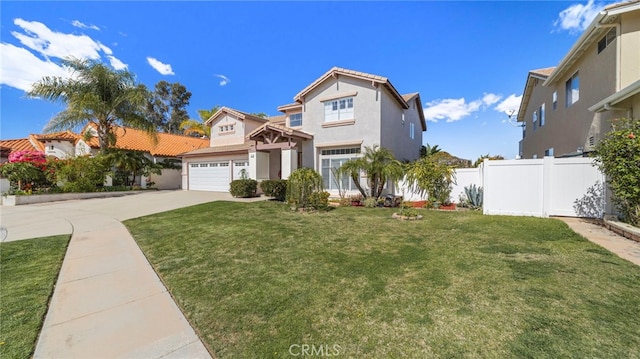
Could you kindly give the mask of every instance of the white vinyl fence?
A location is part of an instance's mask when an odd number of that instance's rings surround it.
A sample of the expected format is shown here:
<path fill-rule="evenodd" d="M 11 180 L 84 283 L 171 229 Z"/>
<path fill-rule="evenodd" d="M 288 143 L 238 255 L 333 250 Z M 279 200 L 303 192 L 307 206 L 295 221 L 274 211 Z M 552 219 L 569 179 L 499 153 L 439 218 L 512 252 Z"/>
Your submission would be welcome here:
<path fill-rule="evenodd" d="M 450 200 L 458 203 L 461 193 L 464 197 L 464 188 L 472 184 L 483 187 L 484 193 L 483 213 L 490 215 L 516 215 L 541 217 L 562 216 L 600 218 L 606 213 L 611 213 L 612 209 L 608 201 L 604 175 L 593 164 L 593 159 L 584 157 L 566 158 L 546 157 L 542 159 L 484 161 L 480 168 L 456 169 L 456 183 L 453 187 Z M 404 188 L 405 199 L 410 200 L 424 199 L 408 190 L 404 184 L 400 183 L 400 192 Z"/>

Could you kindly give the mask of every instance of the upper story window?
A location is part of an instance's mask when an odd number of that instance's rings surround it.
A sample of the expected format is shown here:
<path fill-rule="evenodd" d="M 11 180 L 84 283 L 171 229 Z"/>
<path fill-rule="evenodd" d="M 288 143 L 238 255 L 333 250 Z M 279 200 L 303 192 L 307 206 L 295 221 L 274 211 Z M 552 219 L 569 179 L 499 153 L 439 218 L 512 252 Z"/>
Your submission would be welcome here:
<path fill-rule="evenodd" d="M 526 136 L 526 121 L 523 121 L 522 128 L 522 138 L 524 139 Z"/>
<path fill-rule="evenodd" d="M 538 118 L 537 111 L 534 111 L 533 114 L 532 118 L 533 128 L 534 132 L 536 130 L 536 126 Z"/>
<path fill-rule="evenodd" d="M 230 125 L 223 125 L 219 126 L 219 132 L 222 133 L 227 133 L 232 132 L 235 130 L 235 126 L 232 124 Z"/>
<path fill-rule="evenodd" d="M 544 126 L 545 122 L 545 105 L 544 103 L 539 107 L 538 112 L 538 122 L 540 127 Z"/>
<path fill-rule="evenodd" d="M 600 53 L 610 44 L 616 39 L 616 28 L 611 28 L 611 29 L 598 43 L 598 54 Z"/>
<path fill-rule="evenodd" d="M 329 122 L 345 120 L 354 119 L 353 110 L 353 97 L 345 98 L 334 100 L 324 102 L 324 114 L 325 122 Z"/>
<path fill-rule="evenodd" d="M 554 91 L 552 95 L 552 109 L 555 111 L 557 108 L 557 91 Z"/>
<path fill-rule="evenodd" d="M 577 71 L 566 83 L 566 107 L 569 107 L 575 103 L 579 100 L 579 74 Z"/>
<path fill-rule="evenodd" d="M 409 127 L 409 134 L 411 139 L 415 139 L 415 126 L 413 122 L 410 122 Z"/>
<path fill-rule="evenodd" d="M 289 117 L 289 126 L 291 127 L 302 126 L 302 113 L 297 113 L 295 114 L 291 114 Z"/>

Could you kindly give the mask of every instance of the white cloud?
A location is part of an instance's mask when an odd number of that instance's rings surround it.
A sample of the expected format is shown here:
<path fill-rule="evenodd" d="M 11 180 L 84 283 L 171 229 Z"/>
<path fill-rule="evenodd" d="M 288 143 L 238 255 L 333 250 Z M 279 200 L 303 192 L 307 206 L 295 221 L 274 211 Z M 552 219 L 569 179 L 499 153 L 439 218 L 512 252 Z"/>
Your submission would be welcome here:
<path fill-rule="evenodd" d="M 595 4 L 594 0 L 590 0 L 585 4 L 574 4 L 563 10 L 559 14 L 558 20 L 557 18 L 553 25 L 562 30 L 567 30 L 572 33 L 576 33 L 585 30 L 597 15 L 603 8 L 604 4 Z"/>
<path fill-rule="evenodd" d="M 225 76 L 220 74 L 216 74 L 213 76 L 220 78 L 220 86 L 224 86 L 231 82 L 231 80 Z"/>
<path fill-rule="evenodd" d="M 47 26 L 42 23 L 34 21 L 27 21 L 18 18 L 14 20 L 14 24 L 22 29 L 24 33 L 14 31 L 10 32 L 25 46 L 37 52 L 46 57 L 51 57 L 62 58 L 70 56 L 77 58 L 85 58 L 97 60 L 101 57 L 100 52 L 111 53 L 110 49 L 86 35 L 67 34 L 50 30 Z"/>
<path fill-rule="evenodd" d="M 498 102 L 502 97 L 503 96 L 491 93 L 485 93 L 482 99 L 482 101 L 486 106 L 490 106 Z"/>
<path fill-rule="evenodd" d="M 0 72 L 0 84 L 16 88 L 25 91 L 29 91 L 33 83 L 39 81 L 45 76 L 53 76 L 68 77 L 69 73 L 61 66 L 48 60 L 42 60 L 26 49 L 9 44 L 0 43 L 0 61 L 1 65 Z"/>
<path fill-rule="evenodd" d="M 165 64 L 152 57 L 147 57 L 147 60 L 150 66 L 151 66 L 162 75 L 173 75 L 175 74 L 172 69 L 170 64 Z"/>
<path fill-rule="evenodd" d="M 482 100 L 478 100 L 467 103 L 463 97 L 458 99 L 440 99 L 426 103 L 426 107 L 424 109 L 424 115 L 426 120 L 436 122 L 439 120 L 446 120 L 446 122 L 452 122 L 457 121 L 471 114 L 471 113 L 479 110 L 482 104 Z"/>
<path fill-rule="evenodd" d="M 512 94 L 506 98 L 496 106 L 495 106 L 494 110 L 499 111 L 497 112 L 502 112 L 508 115 L 513 114 L 517 114 L 522 99 L 522 95 L 518 96 Z"/>
<path fill-rule="evenodd" d="M 112 67 L 116 70 L 122 70 L 127 69 L 128 65 L 123 63 L 122 61 L 113 56 L 110 55 L 106 57 L 109 59 L 109 60 Z"/>
<path fill-rule="evenodd" d="M 100 28 L 95 25 L 88 25 L 83 23 L 78 20 L 73 20 L 71 23 L 72 26 L 83 29 L 90 29 L 100 31 Z"/>

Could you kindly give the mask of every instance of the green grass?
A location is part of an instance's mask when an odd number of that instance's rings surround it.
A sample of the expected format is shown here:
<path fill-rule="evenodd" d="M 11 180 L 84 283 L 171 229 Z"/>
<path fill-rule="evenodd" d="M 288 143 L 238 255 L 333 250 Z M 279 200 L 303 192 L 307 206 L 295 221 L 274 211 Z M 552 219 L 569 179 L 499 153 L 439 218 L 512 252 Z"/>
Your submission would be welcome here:
<path fill-rule="evenodd" d="M 337 344 L 340 357 L 515 357 L 519 358 L 596 357 L 638 357 L 640 350 L 640 268 L 583 239 L 558 220 L 516 217 L 484 216 L 476 212 L 456 212 L 420 211 L 426 217 L 420 221 L 399 221 L 391 218 L 391 209 L 339 208 L 327 213 L 304 214 L 289 212 L 282 204 L 271 202 L 245 203 L 216 202 L 131 220 L 125 223 L 171 291 L 207 346 L 217 357 L 244 358 L 291 357 L 289 346 L 305 344 L 332 351 Z M 300 354 L 301 347 L 293 347 L 293 354 Z"/>
<path fill-rule="evenodd" d="M 0 243 L 0 358 L 27 358 L 31 357 L 35 348 L 36 340 L 42 325 L 48 305 L 66 250 L 70 237 L 69 235 L 53 236 L 12 242 Z"/>

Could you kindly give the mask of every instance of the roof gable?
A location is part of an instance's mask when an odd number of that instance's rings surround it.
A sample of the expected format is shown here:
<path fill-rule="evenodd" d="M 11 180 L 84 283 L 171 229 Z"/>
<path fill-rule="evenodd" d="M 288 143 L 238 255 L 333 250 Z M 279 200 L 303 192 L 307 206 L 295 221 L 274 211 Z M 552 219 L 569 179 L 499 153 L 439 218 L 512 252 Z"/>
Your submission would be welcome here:
<path fill-rule="evenodd" d="M 205 121 L 205 125 L 210 126 L 222 116 L 225 114 L 230 115 L 238 119 L 243 121 L 248 119 L 251 120 L 263 123 L 268 121 L 268 119 L 249 114 L 238 110 L 227 107 L 222 107 L 213 115 Z"/>
<path fill-rule="evenodd" d="M 548 77 L 555 69 L 555 67 L 549 67 L 547 68 L 537 69 L 529 71 L 522 98 L 517 114 L 517 121 L 523 121 L 524 119 L 525 113 L 531 94 L 537 83 L 541 81 L 544 82 Z"/>
<path fill-rule="evenodd" d="M 385 87 L 396 101 L 405 109 L 409 108 L 408 104 L 386 77 L 366 73 L 337 67 L 334 67 L 321 76 L 294 96 L 294 100 L 299 103 L 302 103 L 305 96 L 314 89 L 327 80 L 332 79 L 337 79 L 341 76 L 370 81 L 375 86 L 381 86 Z"/>

